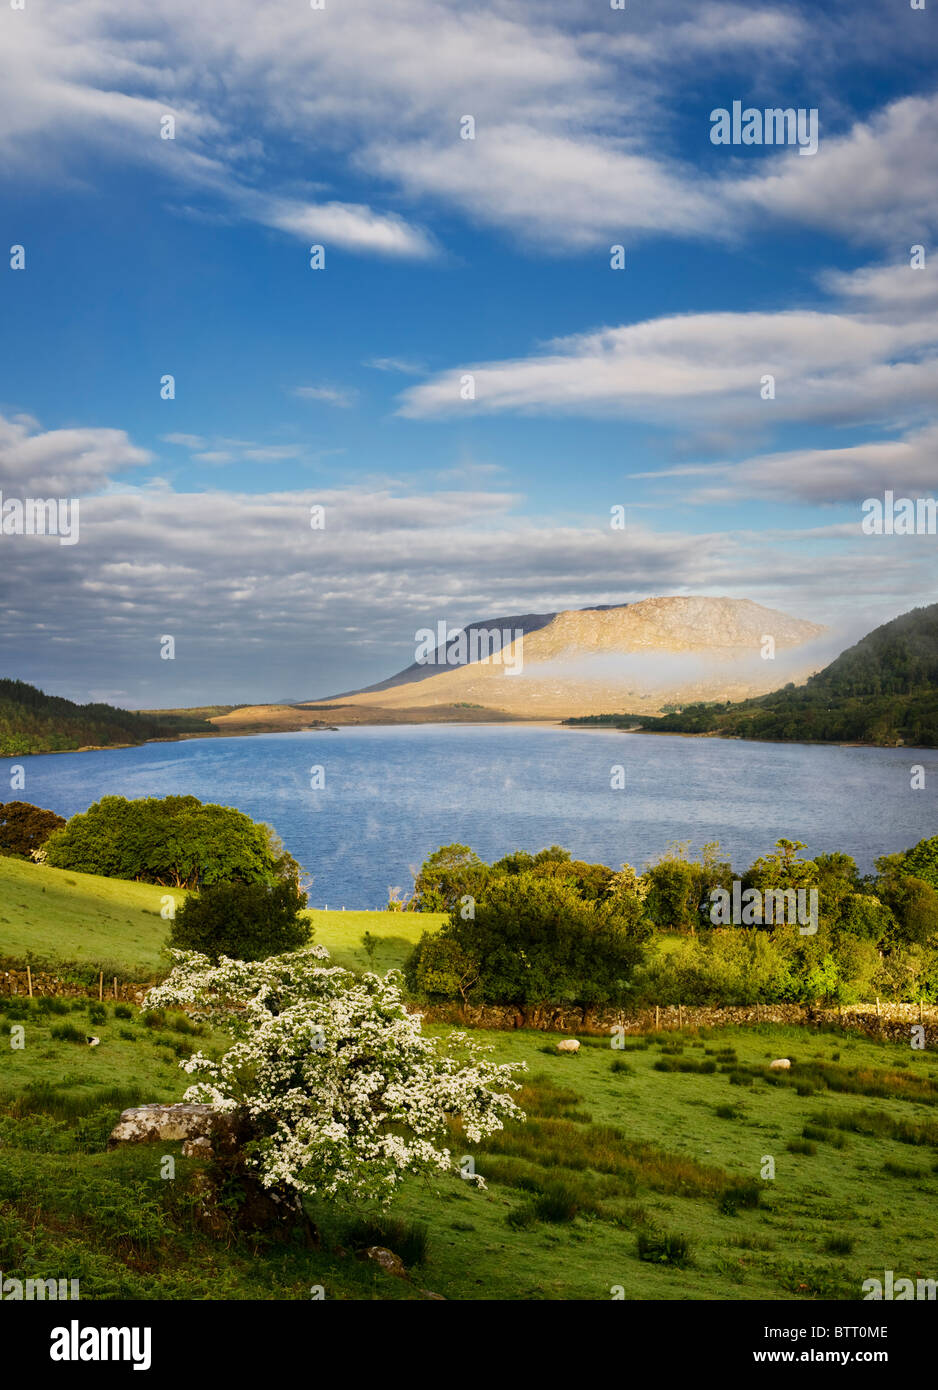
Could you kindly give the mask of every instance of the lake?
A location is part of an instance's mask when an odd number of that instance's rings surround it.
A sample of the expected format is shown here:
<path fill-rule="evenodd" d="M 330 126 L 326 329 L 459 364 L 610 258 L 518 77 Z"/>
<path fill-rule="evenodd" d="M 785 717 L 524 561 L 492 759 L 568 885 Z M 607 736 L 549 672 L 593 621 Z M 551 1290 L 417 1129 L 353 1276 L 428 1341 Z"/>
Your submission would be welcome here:
<path fill-rule="evenodd" d="M 557 842 L 579 858 L 640 869 L 675 840 L 718 841 L 738 871 L 784 836 L 803 840 L 811 853 L 839 849 L 851 854 L 865 873 L 879 855 L 908 847 L 937 830 L 938 751 L 754 743 L 527 725 L 423 725 L 343 729 L 150 744 L 138 748 L 5 759 L 26 767 L 26 790 L 6 794 L 50 808 L 67 817 L 107 794 L 135 797 L 188 794 L 235 807 L 276 827 L 287 848 L 314 877 L 310 905 L 355 908 L 383 907 L 390 885 L 410 892 L 413 869 L 440 844 L 464 842 L 488 861 L 518 847 L 533 851 Z M 919 763 L 926 769 L 926 789 L 911 790 L 910 768 Z M 310 788 L 312 767 L 323 768 L 321 789 Z"/>

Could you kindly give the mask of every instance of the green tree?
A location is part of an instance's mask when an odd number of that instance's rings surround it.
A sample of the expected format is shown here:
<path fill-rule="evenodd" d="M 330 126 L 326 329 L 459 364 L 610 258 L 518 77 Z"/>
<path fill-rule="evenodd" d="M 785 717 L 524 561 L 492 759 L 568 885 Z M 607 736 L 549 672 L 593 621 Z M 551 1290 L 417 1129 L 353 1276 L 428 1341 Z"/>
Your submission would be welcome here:
<path fill-rule="evenodd" d="M 65 819 L 53 812 L 22 801 L 14 801 L 0 804 L 0 854 L 28 858 L 46 842 L 53 831 L 66 825 Z"/>
<path fill-rule="evenodd" d="M 292 881 L 282 881 L 272 886 L 257 882 L 235 882 L 215 882 L 189 896 L 177 911 L 171 927 L 168 944 L 173 949 L 197 951 L 215 963 L 223 956 L 239 960 L 254 961 L 301 949 L 310 942 L 312 928 L 309 919 L 300 916 L 307 903 L 307 895 Z"/>
<path fill-rule="evenodd" d="M 272 829 L 231 808 L 203 803 L 191 795 L 131 800 L 109 795 L 69 820 L 65 826 L 53 832 L 46 843 L 46 862 L 53 867 L 169 886 L 193 888 L 222 881 L 274 883 L 279 880 L 297 881 L 298 865 L 283 849 Z"/>
<path fill-rule="evenodd" d="M 901 857 L 901 866 L 897 866 L 899 872 L 913 876 L 927 883 L 933 888 L 938 889 L 938 836 L 923 839 Z"/>
<path fill-rule="evenodd" d="M 492 871 L 468 845 L 450 844 L 439 848 L 426 858 L 415 879 L 414 893 L 409 906 L 410 910 L 430 912 L 445 912 L 453 910 L 463 897 L 478 898 Z"/>
<path fill-rule="evenodd" d="M 408 968 L 410 979 L 428 978 L 432 969 L 443 982 L 446 966 L 453 975 L 460 965 L 478 966 L 478 978 L 464 993 L 475 1002 L 520 1005 L 566 1003 L 587 1007 L 623 1004 L 628 994 L 632 974 L 641 957 L 648 929 L 644 922 L 644 886 L 630 868 L 614 878 L 612 890 L 601 903 L 584 901 L 570 881 L 529 871 L 492 877 L 469 917 L 457 908 L 438 936 L 458 947 L 460 953 L 450 952 L 426 935 L 413 952 Z M 423 953 L 428 955 L 428 966 L 422 971 Z"/>

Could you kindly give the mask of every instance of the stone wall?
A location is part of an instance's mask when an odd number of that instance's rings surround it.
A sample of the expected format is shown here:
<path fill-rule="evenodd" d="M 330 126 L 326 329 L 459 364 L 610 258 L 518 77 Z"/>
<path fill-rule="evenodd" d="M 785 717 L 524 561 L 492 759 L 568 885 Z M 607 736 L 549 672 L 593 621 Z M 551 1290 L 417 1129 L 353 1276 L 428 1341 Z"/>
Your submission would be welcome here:
<path fill-rule="evenodd" d="M 789 1004 L 767 1004 L 721 1007 L 664 1005 L 631 1012 L 595 1011 L 566 1007 L 538 1007 L 521 1009 L 504 1006 L 414 1006 L 429 1022 L 446 1022 L 456 1026 L 504 1030 L 522 1028 L 582 1035 L 606 1035 L 619 1026 L 628 1034 L 707 1027 L 745 1026 L 759 1023 L 833 1025 L 879 1038 L 908 1042 L 912 1024 L 924 1025 L 926 1046 L 938 1046 L 938 1007 L 915 1004 L 870 1004 L 827 1008 Z"/>
<path fill-rule="evenodd" d="M 152 983 L 117 982 L 116 991 L 113 977 L 93 986 L 87 986 L 62 980 L 53 974 L 42 971 L 31 971 L 32 996 L 37 997 L 46 996 L 98 998 L 101 990 L 105 1000 L 117 1000 L 135 1003 L 141 1002 L 147 990 L 152 987 Z M 0 995 L 19 995 L 28 996 L 30 992 L 30 976 L 25 969 L 0 970 Z"/>
<path fill-rule="evenodd" d="M 541 1006 L 522 1009 L 506 1006 L 410 1005 L 411 1011 L 420 1013 L 430 1022 L 443 1022 L 455 1026 L 504 1030 L 523 1028 L 576 1035 L 608 1035 L 615 1026 L 630 1034 L 708 1027 L 744 1026 L 760 1023 L 834 1025 L 879 1038 L 908 1042 L 912 1024 L 924 1024 L 926 1047 L 938 1046 L 938 1007 L 915 1004 L 872 1004 L 826 1008 L 788 1004 L 764 1004 L 741 1006 L 694 1006 L 664 1005 L 631 1012 L 599 1011 L 562 1006 Z M 47 996 L 99 998 L 99 985 L 89 986 L 67 982 L 50 973 L 36 970 L 31 977 L 33 997 Z M 103 998 L 139 1004 L 155 982 L 117 982 L 115 995 L 114 979 L 103 981 Z M 0 970 L 0 995 L 28 995 L 30 980 L 25 969 Z"/>

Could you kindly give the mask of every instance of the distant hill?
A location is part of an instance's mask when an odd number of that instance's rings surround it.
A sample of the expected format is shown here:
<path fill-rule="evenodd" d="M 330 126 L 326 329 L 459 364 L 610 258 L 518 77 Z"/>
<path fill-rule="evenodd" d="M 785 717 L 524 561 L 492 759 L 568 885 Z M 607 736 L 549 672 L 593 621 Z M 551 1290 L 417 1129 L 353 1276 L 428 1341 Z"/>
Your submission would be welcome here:
<path fill-rule="evenodd" d="M 650 598 L 626 604 L 491 619 L 466 625 L 465 636 L 440 642 L 425 661 L 415 662 L 382 682 L 352 693 L 304 704 L 301 709 L 324 712 L 340 701 L 346 714 L 359 706 L 411 714 L 422 722 L 434 708 L 448 711 L 481 709 L 502 717 L 551 720 L 619 708 L 656 714 L 669 705 L 695 701 L 740 699 L 765 693 L 778 681 L 779 667 L 792 679 L 801 680 L 823 663 L 810 647 L 825 635 L 825 628 L 745 599 L 682 595 Z M 506 634 L 493 661 L 480 660 L 474 634 Z M 764 636 L 771 634 L 780 657 L 773 664 L 760 658 Z"/>
<path fill-rule="evenodd" d="M 629 714 L 571 719 L 569 723 L 637 724 L 646 731 L 714 734 L 757 739 L 789 741 L 861 742 L 884 746 L 938 746 L 938 604 L 912 610 L 874 630 L 801 686 L 788 685 L 765 695 L 736 703 L 697 703 L 658 718 Z"/>
<path fill-rule="evenodd" d="M 21 681 L 0 679 L 0 757 L 141 743 L 148 740 L 197 733 L 216 734 L 214 726 L 205 719 L 187 714 L 143 714 L 122 710 L 106 704 L 77 704 L 63 698 L 48 695 L 35 687 Z"/>

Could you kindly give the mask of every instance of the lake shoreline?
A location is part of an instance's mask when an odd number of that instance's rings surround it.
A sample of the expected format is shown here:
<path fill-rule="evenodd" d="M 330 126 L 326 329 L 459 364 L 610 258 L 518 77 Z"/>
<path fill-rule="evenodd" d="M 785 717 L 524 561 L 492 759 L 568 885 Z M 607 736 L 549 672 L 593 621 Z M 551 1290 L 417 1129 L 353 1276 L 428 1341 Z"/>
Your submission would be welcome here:
<path fill-rule="evenodd" d="M 572 725 L 561 719 L 528 719 L 514 717 L 507 719 L 475 720 L 361 720 L 343 725 L 320 726 L 301 724 L 294 727 L 276 728 L 218 730 L 213 733 L 190 733 L 129 743 L 84 746 L 76 749 L 51 749 L 4 754 L 5 758 L 42 757 L 60 754 L 121 751 L 152 745 L 237 738 L 249 738 L 294 733 L 329 733 L 361 728 L 393 728 L 452 727 L 505 728 L 513 726 L 531 728 L 559 728 L 577 731 L 630 734 L 694 740 L 714 740 L 726 743 L 743 743 L 792 747 L 863 748 L 877 750 L 899 749 L 925 753 L 937 751 L 928 745 L 896 744 L 880 744 L 862 741 L 792 740 L 753 738 L 709 732 L 696 733 L 679 731 L 646 729 L 641 727 L 625 728 L 609 725 Z"/>

